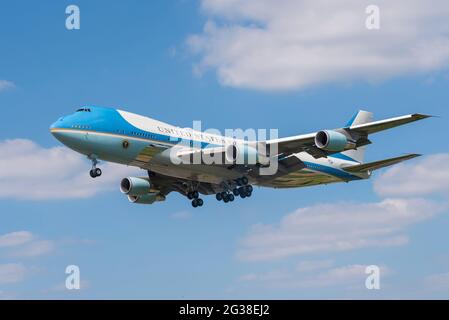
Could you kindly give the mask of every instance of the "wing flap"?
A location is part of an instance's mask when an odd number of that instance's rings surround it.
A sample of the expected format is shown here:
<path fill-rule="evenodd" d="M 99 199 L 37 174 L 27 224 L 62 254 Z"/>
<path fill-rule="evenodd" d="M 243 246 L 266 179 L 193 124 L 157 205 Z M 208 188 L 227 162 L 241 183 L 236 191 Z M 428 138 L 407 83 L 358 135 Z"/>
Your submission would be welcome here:
<path fill-rule="evenodd" d="M 306 148 L 314 146 L 314 140 L 316 133 L 311 133 L 307 134 L 289 137 L 269 140 L 265 142 L 270 148 L 270 153 L 274 155 L 275 154 L 280 154 L 284 153 L 287 154 L 296 153 L 302 151 Z M 274 148 L 277 144 L 277 150 L 274 150 Z"/>

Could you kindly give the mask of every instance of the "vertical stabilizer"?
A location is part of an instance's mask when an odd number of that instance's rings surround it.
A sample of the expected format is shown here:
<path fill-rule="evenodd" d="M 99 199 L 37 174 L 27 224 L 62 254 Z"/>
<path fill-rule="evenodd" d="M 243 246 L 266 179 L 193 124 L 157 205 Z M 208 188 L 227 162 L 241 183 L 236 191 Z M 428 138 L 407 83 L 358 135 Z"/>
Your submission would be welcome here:
<path fill-rule="evenodd" d="M 345 128 L 348 128 L 352 126 L 357 125 L 368 123 L 373 121 L 373 113 L 366 111 L 360 110 L 351 118 L 345 126 Z M 342 152 L 340 153 L 343 155 L 357 162 L 362 163 L 364 162 L 364 158 L 365 154 L 366 146 L 361 146 L 363 147 L 360 147 L 355 150 L 350 150 Z"/>

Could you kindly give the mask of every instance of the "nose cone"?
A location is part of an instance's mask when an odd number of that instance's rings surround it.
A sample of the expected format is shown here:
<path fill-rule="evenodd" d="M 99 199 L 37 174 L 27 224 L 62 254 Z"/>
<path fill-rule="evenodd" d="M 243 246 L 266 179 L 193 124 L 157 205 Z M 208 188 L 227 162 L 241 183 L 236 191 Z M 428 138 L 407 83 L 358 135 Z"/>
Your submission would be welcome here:
<path fill-rule="evenodd" d="M 59 119 L 50 125 L 50 131 L 53 131 L 51 130 L 56 129 L 64 127 L 64 117 L 60 117 Z"/>
<path fill-rule="evenodd" d="M 56 128 L 54 128 L 50 127 L 50 131 L 53 136 L 58 140 L 63 143 L 64 143 L 63 140 L 63 133 L 59 130 Z"/>
<path fill-rule="evenodd" d="M 76 151 L 81 153 L 90 152 L 85 149 L 88 148 L 88 142 L 86 134 L 80 131 L 75 130 L 71 130 L 70 124 L 70 120 L 64 121 L 64 118 L 60 118 L 59 120 L 54 123 L 50 126 L 50 131 L 53 136 L 59 141 L 66 146 Z"/>
<path fill-rule="evenodd" d="M 78 142 L 80 136 L 71 132 L 70 131 L 69 121 L 64 119 L 64 117 L 62 117 L 59 119 L 50 126 L 50 131 L 53 136 L 62 143 L 67 146 L 71 148 L 74 143 L 74 142 Z"/>
<path fill-rule="evenodd" d="M 60 138 L 61 138 L 62 134 L 61 130 L 63 127 L 62 123 L 63 119 L 62 117 L 55 122 L 52 124 L 51 124 L 49 129 L 51 133 L 54 137 L 62 142 Z"/>
<path fill-rule="evenodd" d="M 58 128 L 57 122 L 53 122 L 55 123 L 51 124 L 49 129 L 52 134 L 54 135 L 55 131 L 56 132 Z"/>

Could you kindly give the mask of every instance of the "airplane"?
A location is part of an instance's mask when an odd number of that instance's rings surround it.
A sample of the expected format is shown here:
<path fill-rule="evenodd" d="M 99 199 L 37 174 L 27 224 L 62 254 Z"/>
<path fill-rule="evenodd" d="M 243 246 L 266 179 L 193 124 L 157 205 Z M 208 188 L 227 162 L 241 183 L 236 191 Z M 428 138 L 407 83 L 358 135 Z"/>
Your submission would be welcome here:
<path fill-rule="evenodd" d="M 429 115 L 416 113 L 373 122 L 373 113 L 359 110 L 343 127 L 283 138 L 269 139 L 252 141 L 238 138 L 207 133 L 189 128 L 181 128 L 147 117 L 118 109 L 95 106 L 86 106 L 77 109 L 75 113 L 60 118 L 50 126 L 51 134 L 67 147 L 88 157 L 92 163 L 90 175 L 93 179 L 101 176 L 102 172 L 98 165 L 100 160 L 141 168 L 146 171 L 145 176 L 123 178 L 120 183 L 120 189 L 128 198 L 130 202 L 138 204 L 150 204 L 166 200 L 167 195 L 172 192 L 177 192 L 187 197 L 194 208 L 204 206 L 200 195 L 215 195 L 216 199 L 225 203 L 234 201 L 237 197 L 244 198 L 252 197 L 253 186 L 276 188 L 292 188 L 369 179 L 373 171 L 385 167 L 420 156 L 419 154 L 406 154 L 401 156 L 365 163 L 364 158 L 366 147 L 372 142 L 368 139 L 371 134 L 430 117 Z M 277 169 L 269 174 L 262 173 L 273 163 Z M 204 161 L 206 155 L 215 157 L 221 161 L 208 162 Z M 187 158 L 191 161 L 195 156 L 199 156 L 199 162 L 177 161 Z"/>

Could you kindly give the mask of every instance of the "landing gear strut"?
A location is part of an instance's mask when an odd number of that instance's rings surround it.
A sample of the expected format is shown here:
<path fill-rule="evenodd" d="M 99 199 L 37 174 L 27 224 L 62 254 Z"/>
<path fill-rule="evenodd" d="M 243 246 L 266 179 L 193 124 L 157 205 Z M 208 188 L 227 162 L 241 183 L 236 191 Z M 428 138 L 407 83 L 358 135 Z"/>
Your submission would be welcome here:
<path fill-rule="evenodd" d="M 92 168 L 89 173 L 92 178 L 95 178 L 101 176 L 102 172 L 102 170 L 101 169 L 96 167 L 96 166 L 98 163 L 97 159 L 94 157 L 88 157 L 91 159 L 92 163 Z"/>
<path fill-rule="evenodd" d="M 242 178 L 239 178 L 235 180 L 235 181 L 238 187 L 239 186 L 243 186 L 247 185 L 249 181 L 247 177 L 243 176 Z"/>
<path fill-rule="evenodd" d="M 198 191 L 190 191 L 192 192 L 188 192 L 187 195 L 188 199 L 190 200 L 194 199 L 198 199 L 199 198 L 199 194 Z"/>

